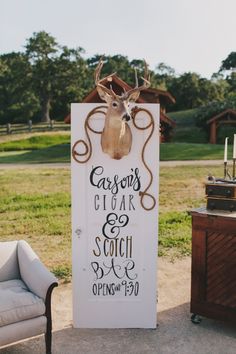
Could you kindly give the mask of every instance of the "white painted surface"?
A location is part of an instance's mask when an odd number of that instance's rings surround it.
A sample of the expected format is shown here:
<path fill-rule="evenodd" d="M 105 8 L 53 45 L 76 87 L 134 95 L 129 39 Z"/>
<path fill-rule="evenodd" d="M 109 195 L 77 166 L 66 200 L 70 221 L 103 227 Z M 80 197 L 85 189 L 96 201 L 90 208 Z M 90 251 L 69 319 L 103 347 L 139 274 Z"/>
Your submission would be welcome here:
<path fill-rule="evenodd" d="M 141 208 L 138 188 L 140 183 L 142 191 L 147 187 L 150 177 L 142 162 L 141 155 L 142 148 L 151 130 L 139 131 L 130 123 L 133 139 L 131 151 L 129 155 L 119 160 L 114 160 L 102 152 L 100 141 L 101 135 L 89 132 L 93 149 L 91 159 L 85 164 L 76 163 L 72 157 L 72 245 L 73 267 L 73 319 L 74 327 L 87 328 L 156 328 L 156 284 L 158 225 L 159 146 L 159 106 L 155 104 L 140 105 L 152 113 L 155 123 L 154 133 L 145 150 L 145 159 L 153 174 L 154 180 L 148 192 L 156 198 L 157 204 L 153 210 L 147 211 Z M 87 114 L 98 104 L 72 104 L 72 144 L 81 139 L 86 140 L 84 124 Z M 107 178 L 114 182 L 114 178 L 120 181 L 124 178 L 132 182 L 125 187 L 124 181 L 110 189 L 98 188 L 98 184 L 104 182 L 104 186 L 108 187 Z M 104 116 L 94 116 L 91 120 L 91 124 L 101 131 L 104 124 Z M 140 113 L 137 117 L 137 121 L 140 126 L 148 120 Z M 114 225 L 108 225 L 117 217 L 122 219 L 114 221 Z M 150 205 L 148 199 L 144 199 L 146 206 Z M 111 226 L 116 226 L 112 234 Z M 91 178 L 91 173 L 94 168 L 94 173 Z"/>

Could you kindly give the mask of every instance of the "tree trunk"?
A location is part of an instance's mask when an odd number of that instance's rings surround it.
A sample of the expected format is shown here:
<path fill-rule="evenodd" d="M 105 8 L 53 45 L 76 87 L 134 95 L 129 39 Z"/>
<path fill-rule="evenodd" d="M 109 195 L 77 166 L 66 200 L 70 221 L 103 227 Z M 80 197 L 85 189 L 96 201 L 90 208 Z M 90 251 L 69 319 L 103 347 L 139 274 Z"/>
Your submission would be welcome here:
<path fill-rule="evenodd" d="M 41 121 L 42 122 L 50 122 L 50 98 L 46 97 L 45 97 L 42 102 Z"/>

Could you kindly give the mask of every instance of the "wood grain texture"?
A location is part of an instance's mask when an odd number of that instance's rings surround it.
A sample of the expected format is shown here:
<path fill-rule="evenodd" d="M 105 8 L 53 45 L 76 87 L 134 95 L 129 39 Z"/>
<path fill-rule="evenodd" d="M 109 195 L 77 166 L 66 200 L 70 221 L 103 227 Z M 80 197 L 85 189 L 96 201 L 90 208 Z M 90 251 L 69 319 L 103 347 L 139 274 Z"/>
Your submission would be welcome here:
<path fill-rule="evenodd" d="M 207 215 L 204 211 L 203 213 L 194 211 L 192 214 L 192 267 L 191 290 L 191 312 L 204 316 L 216 319 L 224 320 L 228 320 L 236 323 L 236 219 L 219 215 Z"/>

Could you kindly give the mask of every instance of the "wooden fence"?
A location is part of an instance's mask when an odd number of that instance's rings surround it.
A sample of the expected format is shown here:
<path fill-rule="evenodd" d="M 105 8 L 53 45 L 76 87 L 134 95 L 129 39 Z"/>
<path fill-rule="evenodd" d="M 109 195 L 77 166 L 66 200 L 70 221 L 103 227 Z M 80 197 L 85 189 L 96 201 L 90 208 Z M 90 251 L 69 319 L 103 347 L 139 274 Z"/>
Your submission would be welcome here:
<path fill-rule="evenodd" d="M 70 124 L 66 124 L 62 121 L 56 121 L 52 120 L 48 123 L 34 123 L 30 120 L 29 119 L 28 123 L 22 124 L 11 124 L 9 123 L 5 125 L 0 125 L 0 135 L 15 134 L 20 133 L 35 132 L 56 131 L 62 130 L 65 131 L 70 131 Z"/>

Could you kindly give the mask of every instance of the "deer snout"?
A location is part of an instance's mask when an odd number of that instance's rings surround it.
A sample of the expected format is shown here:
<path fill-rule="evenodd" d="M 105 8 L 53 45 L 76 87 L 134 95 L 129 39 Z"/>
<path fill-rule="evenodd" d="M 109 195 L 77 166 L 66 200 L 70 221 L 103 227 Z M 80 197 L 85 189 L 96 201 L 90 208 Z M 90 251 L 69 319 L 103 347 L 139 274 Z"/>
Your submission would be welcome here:
<path fill-rule="evenodd" d="M 130 114 L 127 113 L 123 115 L 122 119 L 126 121 L 129 121 L 131 118 Z"/>

